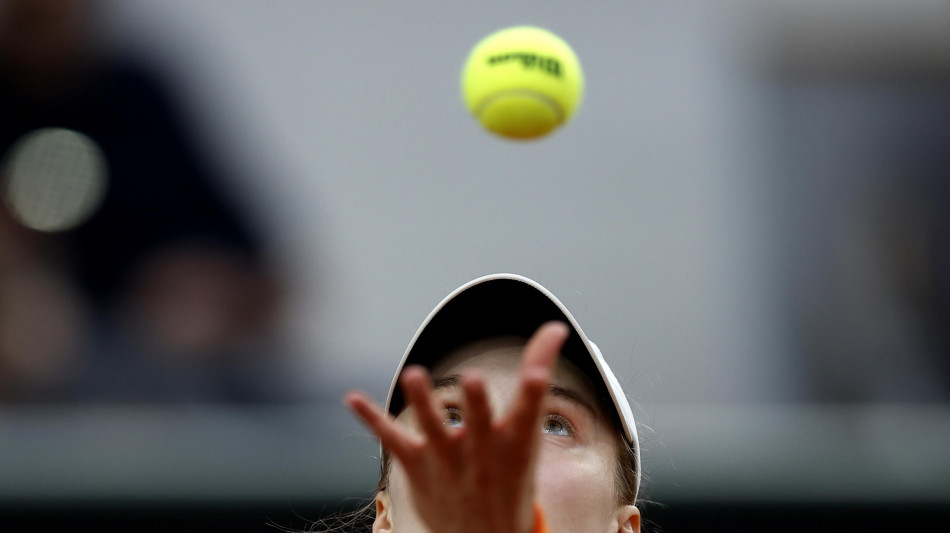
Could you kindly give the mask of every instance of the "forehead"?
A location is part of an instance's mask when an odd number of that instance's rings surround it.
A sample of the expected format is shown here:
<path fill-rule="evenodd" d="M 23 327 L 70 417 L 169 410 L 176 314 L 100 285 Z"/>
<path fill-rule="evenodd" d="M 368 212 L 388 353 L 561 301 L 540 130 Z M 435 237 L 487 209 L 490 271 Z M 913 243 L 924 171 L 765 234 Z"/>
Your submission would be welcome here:
<path fill-rule="evenodd" d="M 448 376 L 459 375 L 470 369 L 476 369 L 482 374 L 488 385 L 500 386 L 514 390 L 520 377 L 521 355 L 527 341 L 520 337 L 498 337 L 478 341 L 461 347 L 451 352 L 433 367 L 431 371 L 433 378 L 437 380 Z M 552 378 L 552 385 L 572 391 L 580 396 L 600 413 L 600 409 L 593 386 L 587 377 L 572 363 L 563 356 L 558 359 Z"/>

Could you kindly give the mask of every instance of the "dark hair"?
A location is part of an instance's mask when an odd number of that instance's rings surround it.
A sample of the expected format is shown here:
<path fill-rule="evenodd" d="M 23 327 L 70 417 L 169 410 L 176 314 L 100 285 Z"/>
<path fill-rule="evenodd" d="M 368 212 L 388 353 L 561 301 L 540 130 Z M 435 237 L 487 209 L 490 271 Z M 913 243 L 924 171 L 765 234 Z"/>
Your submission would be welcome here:
<path fill-rule="evenodd" d="M 617 454 L 617 465 L 615 471 L 615 485 L 618 498 L 618 502 L 622 505 L 632 505 L 636 503 L 635 500 L 638 488 L 638 473 L 636 469 L 636 455 L 637 451 L 632 444 L 623 438 L 619 439 Z"/>

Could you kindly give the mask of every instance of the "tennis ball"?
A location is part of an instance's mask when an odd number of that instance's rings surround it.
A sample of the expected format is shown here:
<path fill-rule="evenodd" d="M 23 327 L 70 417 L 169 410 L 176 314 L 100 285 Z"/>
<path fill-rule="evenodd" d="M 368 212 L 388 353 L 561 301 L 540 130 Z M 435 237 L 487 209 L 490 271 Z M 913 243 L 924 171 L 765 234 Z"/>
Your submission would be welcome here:
<path fill-rule="evenodd" d="M 489 131 L 510 139 L 533 139 L 546 135 L 571 119 L 583 95 L 584 83 L 580 62 L 572 49 L 564 40 L 547 30 L 530 26 L 514 26 L 490 34 L 475 45 L 465 62 L 461 77 L 461 84 L 463 99 L 469 110 Z"/>

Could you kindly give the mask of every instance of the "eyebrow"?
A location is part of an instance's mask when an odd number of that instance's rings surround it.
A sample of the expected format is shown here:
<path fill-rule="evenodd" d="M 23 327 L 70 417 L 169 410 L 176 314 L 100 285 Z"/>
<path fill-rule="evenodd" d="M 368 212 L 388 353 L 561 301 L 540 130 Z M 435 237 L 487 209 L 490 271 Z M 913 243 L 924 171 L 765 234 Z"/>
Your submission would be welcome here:
<path fill-rule="evenodd" d="M 433 384 L 433 390 L 452 389 L 461 388 L 461 379 L 459 375 L 450 375 L 448 376 L 442 377 L 434 379 Z"/>
<path fill-rule="evenodd" d="M 577 391 L 557 385 L 551 385 L 548 393 L 555 397 L 564 399 L 578 405 L 588 411 L 593 417 L 597 418 L 597 412 L 593 405 L 589 402 Z M 433 390 L 456 389 L 461 389 L 461 377 L 454 374 L 434 379 L 433 384 Z"/>
<path fill-rule="evenodd" d="M 550 394 L 556 397 L 562 398 L 568 401 L 576 404 L 587 410 L 593 418 L 597 418 L 597 413 L 593 405 L 586 400 L 580 393 L 574 390 L 555 385 L 550 385 Z"/>

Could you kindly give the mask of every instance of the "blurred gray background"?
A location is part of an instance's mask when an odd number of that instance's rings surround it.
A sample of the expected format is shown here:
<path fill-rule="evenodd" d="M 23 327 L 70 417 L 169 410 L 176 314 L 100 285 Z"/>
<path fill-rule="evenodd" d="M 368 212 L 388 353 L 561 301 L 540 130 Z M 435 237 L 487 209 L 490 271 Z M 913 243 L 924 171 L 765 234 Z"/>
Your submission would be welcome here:
<path fill-rule="evenodd" d="M 508 270 L 535 278 L 561 297 L 627 380 L 632 396 L 645 401 L 760 401 L 802 398 L 805 384 L 789 342 L 779 260 L 787 239 L 776 216 L 783 177 L 770 164 L 778 137 L 772 94 L 753 70 L 763 54 L 762 14 L 720 4 L 621 2 L 596 5 L 483 3 L 451 7 L 430 3 L 349 3 L 344 6 L 318 2 L 132 3 L 118 5 L 124 37 L 180 68 L 195 112 L 207 117 L 205 138 L 244 178 L 241 183 L 277 240 L 296 289 L 285 321 L 290 337 L 315 369 L 308 377 L 316 384 L 357 383 L 382 392 L 390 379 L 393 365 L 423 317 L 449 290 L 479 275 Z M 486 134 L 460 103 L 459 73 L 470 47 L 489 32 L 521 22 L 547 27 L 569 40 L 582 60 L 587 80 L 585 99 L 574 121 L 550 137 L 533 143 L 511 143 Z"/>
<path fill-rule="evenodd" d="M 225 187 L 261 231 L 286 290 L 272 335 L 283 362 L 275 386 L 293 392 L 289 402 L 233 405 L 226 403 L 23 402 L 0 408 L 0 494 L 6 501 L 198 499 L 293 501 L 367 496 L 375 483 L 375 444 L 339 404 L 341 392 L 359 387 L 382 399 L 401 354 L 422 318 L 454 287 L 483 274 L 511 271 L 536 279 L 558 295 L 601 348 L 628 392 L 642 425 L 649 497 L 658 501 L 911 502 L 950 503 L 950 288 L 950 4 L 939 1 L 496 2 L 128 1 L 99 3 L 98 36 L 108 47 L 147 61 L 174 86 L 197 142 L 229 179 Z M 587 92 L 572 122 L 538 142 L 510 142 L 486 133 L 462 105 L 458 81 L 463 60 L 480 37 L 515 23 L 546 27 L 570 42 L 582 62 Z"/>

